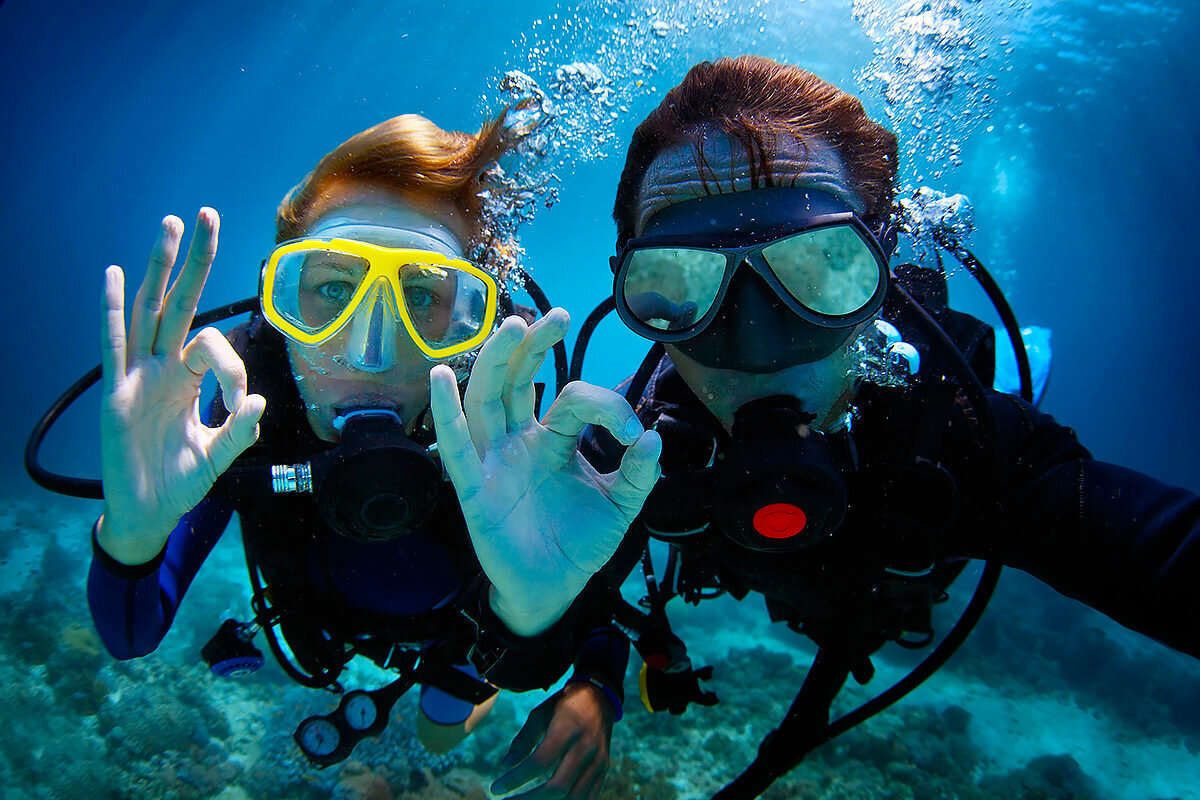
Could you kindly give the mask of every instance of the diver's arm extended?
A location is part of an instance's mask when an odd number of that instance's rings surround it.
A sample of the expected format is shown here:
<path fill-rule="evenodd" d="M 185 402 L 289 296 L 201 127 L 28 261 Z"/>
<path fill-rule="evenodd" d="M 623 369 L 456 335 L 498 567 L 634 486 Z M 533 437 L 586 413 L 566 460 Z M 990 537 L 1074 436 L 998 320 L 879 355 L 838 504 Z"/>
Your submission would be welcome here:
<path fill-rule="evenodd" d="M 1029 572 L 1062 593 L 1090 605 L 1121 624 L 1200 658 L 1200 628 L 1195 623 L 1200 609 L 1200 496 L 1117 465 L 1094 460 L 1075 438 L 1074 432 L 1016 398 L 997 394 L 992 404 L 998 423 L 1003 463 L 1011 476 L 1011 485 L 1002 490 L 1002 512 L 986 529 L 986 539 L 976 539 L 969 555 L 998 556 L 1007 564 Z"/>
<path fill-rule="evenodd" d="M 610 391 L 576 381 L 566 387 L 540 422 L 535 419 L 533 377 L 549 349 L 564 337 L 570 322 L 565 310 L 556 309 L 530 326 L 518 317 L 508 317 L 483 348 L 474 365 L 464 400 L 460 402 L 456 379 L 449 367 L 437 366 L 431 372 L 431 404 L 442 459 L 456 490 L 476 554 L 491 584 L 489 606 L 512 632 L 525 638 L 543 632 L 564 614 L 588 581 L 613 555 L 657 478 L 661 441 L 655 432 L 645 430 L 623 398 Z M 602 425 L 628 448 L 617 471 L 602 476 L 578 452 L 578 435 L 588 423 Z"/>
<path fill-rule="evenodd" d="M 113 559 L 96 544 L 88 577 L 87 594 L 94 625 L 107 650 L 118 659 L 136 658 L 152 652 L 170 627 L 179 604 L 190 583 L 228 523 L 232 512 L 232 505 L 226 500 L 209 499 L 204 501 L 182 518 L 170 536 L 163 551 L 143 565 L 126 565 Z"/>

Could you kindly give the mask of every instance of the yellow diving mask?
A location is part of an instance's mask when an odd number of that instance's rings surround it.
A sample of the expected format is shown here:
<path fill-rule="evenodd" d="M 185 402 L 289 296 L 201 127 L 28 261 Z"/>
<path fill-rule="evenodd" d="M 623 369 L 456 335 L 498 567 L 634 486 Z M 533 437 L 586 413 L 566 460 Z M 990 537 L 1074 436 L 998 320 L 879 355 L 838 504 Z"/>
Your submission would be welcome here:
<path fill-rule="evenodd" d="M 441 360 L 481 346 L 494 328 L 499 292 L 494 278 L 467 260 L 424 249 L 386 247 L 350 239 L 309 237 L 278 244 L 267 260 L 260 276 L 260 297 L 264 315 L 272 326 L 301 345 L 323 344 L 351 324 L 347 347 L 353 347 L 360 365 L 389 364 L 387 349 L 394 348 L 401 326 L 427 359 Z"/>

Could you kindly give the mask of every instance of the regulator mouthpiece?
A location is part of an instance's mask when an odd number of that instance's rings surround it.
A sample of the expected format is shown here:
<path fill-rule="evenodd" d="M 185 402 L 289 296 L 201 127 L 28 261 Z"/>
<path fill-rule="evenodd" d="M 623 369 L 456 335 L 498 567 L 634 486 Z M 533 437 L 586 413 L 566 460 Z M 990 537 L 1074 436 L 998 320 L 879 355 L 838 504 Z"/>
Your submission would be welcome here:
<path fill-rule="evenodd" d="M 313 470 L 318 506 L 325 522 L 339 534 L 362 541 L 385 541 L 406 535 L 426 522 L 434 510 L 440 489 L 442 472 L 425 448 L 409 439 L 397 414 L 390 410 L 356 410 L 334 421 L 342 434 L 342 442 L 322 461 L 314 463 Z"/>

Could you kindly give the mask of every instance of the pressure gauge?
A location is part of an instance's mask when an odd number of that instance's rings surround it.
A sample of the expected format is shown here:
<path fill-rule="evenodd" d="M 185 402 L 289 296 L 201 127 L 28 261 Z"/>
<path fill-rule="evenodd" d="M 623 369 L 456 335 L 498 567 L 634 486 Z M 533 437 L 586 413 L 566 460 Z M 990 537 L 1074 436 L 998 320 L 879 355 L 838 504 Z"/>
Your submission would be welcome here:
<path fill-rule="evenodd" d="M 327 719 L 315 717 L 306 720 L 299 726 L 295 734 L 295 739 L 305 753 L 311 757 L 320 758 L 328 756 L 336 751 L 341 741 L 341 735 L 336 726 Z"/>
<path fill-rule="evenodd" d="M 364 731 L 374 725 L 378 716 L 378 711 L 375 701 L 367 692 L 356 690 L 347 694 L 342 705 L 343 717 L 350 728 L 357 731 Z"/>

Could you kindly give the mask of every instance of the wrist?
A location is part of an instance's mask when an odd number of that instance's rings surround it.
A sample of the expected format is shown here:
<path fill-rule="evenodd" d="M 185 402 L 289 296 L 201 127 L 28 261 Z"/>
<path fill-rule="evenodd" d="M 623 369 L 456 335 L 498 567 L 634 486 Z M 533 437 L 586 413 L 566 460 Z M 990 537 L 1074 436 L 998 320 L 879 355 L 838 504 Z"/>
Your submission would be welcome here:
<path fill-rule="evenodd" d="M 488 591 L 488 604 L 493 613 L 516 635 L 522 637 L 532 637 L 544 632 L 560 619 L 569 607 L 571 603 L 549 606 L 530 606 L 512 602 L 511 596 L 504 594 L 493 584 Z"/>
<path fill-rule="evenodd" d="M 161 533 L 161 528 L 127 529 L 113 523 L 107 510 L 97 520 L 93 532 L 96 545 L 113 561 L 128 566 L 135 566 L 147 563 L 155 559 L 162 552 L 173 526 L 168 526 L 165 533 Z"/>
<path fill-rule="evenodd" d="M 165 546 L 149 559 L 139 563 L 128 564 L 118 561 L 102 547 L 98 539 L 98 532 L 100 528 L 101 519 L 92 526 L 91 541 L 93 556 L 93 562 L 98 565 L 105 571 L 118 578 L 134 581 L 140 581 L 156 573 L 161 566 L 165 555 Z"/>
<path fill-rule="evenodd" d="M 623 705 L 619 694 L 607 681 L 592 675 L 580 673 L 576 673 L 565 682 L 564 691 L 569 687 L 590 687 L 590 690 L 602 696 L 612 711 L 612 723 L 619 722 L 623 717 Z"/>

